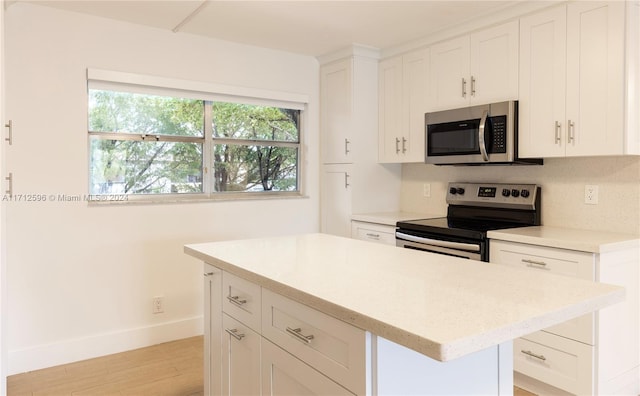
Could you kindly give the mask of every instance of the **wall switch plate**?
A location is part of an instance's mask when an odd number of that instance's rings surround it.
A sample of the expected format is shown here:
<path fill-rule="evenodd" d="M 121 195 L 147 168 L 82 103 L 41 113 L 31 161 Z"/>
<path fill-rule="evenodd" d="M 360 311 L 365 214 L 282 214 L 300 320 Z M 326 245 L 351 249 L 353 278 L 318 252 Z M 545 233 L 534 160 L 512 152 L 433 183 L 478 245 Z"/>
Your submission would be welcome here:
<path fill-rule="evenodd" d="M 424 183 L 423 186 L 423 196 L 426 197 L 431 197 L 431 187 L 429 183 Z"/>
<path fill-rule="evenodd" d="M 599 187 L 596 185 L 585 185 L 585 193 L 584 200 L 585 204 L 597 205 L 598 203 L 598 199 Z"/>
<path fill-rule="evenodd" d="M 152 298 L 152 313 L 154 314 L 163 313 L 164 311 L 163 301 L 163 297 L 159 296 L 157 296 Z"/>

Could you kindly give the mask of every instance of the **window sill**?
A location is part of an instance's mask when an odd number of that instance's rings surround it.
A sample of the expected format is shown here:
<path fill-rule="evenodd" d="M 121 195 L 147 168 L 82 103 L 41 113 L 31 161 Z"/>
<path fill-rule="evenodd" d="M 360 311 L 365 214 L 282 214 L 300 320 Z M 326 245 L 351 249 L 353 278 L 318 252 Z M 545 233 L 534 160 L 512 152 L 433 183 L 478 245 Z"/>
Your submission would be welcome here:
<path fill-rule="evenodd" d="M 270 193 L 260 192 L 258 193 L 230 193 L 202 194 L 182 194 L 152 195 L 145 196 L 137 195 L 113 195 L 97 196 L 87 200 L 89 206 L 122 205 L 175 204 L 202 203 L 237 201 L 256 201 L 271 200 L 294 199 L 305 199 L 310 197 L 300 192 L 286 192 Z"/>

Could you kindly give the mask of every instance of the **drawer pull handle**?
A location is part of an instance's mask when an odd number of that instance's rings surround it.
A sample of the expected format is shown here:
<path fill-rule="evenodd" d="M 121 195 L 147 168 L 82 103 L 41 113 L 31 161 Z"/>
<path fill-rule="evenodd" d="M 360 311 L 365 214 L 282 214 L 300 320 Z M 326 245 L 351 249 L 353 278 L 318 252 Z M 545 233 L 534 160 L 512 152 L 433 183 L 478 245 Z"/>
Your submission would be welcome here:
<path fill-rule="evenodd" d="M 212 276 L 216 273 L 214 272 L 206 272 L 208 273 L 204 273 L 204 275 L 205 277 Z"/>
<path fill-rule="evenodd" d="M 301 333 L 301 328 L 291 329 L 293 328 L 287 327 L 286 328 L 286 332 L 291 335 L 293 336 L 297 339 L 309 345 L 314 338 L 314 336 L 312 335 L 305 335 Z"/>
<path fill-rule="evenodd" d="M 248 300 L 244 299 L 241 300 L 239 296 L 230 296 L 230 295 L 226 297 L 230 302 L 240 307 L 240 306 L 244 305 L 247 301 Z"/>
<path fill-rule="evenodd" d="M 539 268 L 546 268 L 547 264 L 544 262 L 527 259 L 522 259 L 522 262 L 526 263 L 528 267 Z"/>
<path fill-rule="evenodd" d="M 380 238 L 380 235 L 378 234 L 371 233 L 367 233 L 366 236 L 371 238 L 378 239 Z"/>
<path fill-rule="evenodd" d="M 245 337 L 245 334 L 240 333 L 239 334 L 237 329 L 225 329 L 225 333 L 226 332 L 236 339 L 240 341 L 241 339 Z"/>
<path fill-rule="evenodd" d="M 535 358 L 544 361 L 546 361 L 546 357 L 543 355 L 539 355 L 532 352 L 528 350 L 521 350 L 521 353 Z"/>

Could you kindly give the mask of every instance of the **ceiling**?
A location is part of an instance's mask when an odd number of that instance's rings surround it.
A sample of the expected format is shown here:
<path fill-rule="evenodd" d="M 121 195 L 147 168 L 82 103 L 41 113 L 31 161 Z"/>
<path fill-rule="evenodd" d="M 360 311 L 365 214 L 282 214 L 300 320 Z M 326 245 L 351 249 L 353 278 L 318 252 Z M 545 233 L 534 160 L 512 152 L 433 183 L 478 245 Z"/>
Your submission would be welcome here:
<path fill-rule="evenodd" d="M 139 24 L 176 32 L 192 34 L 313 56 L 324 55 L 357 44 L 383 49 L 397 46 L 471 20 L 475 18 L 494 13 L 523 1 L 519 0 L 432 1 L 428 0 L 398 1 L 266 1 L 170 0 L 18 0 L 27 2 Z"/>

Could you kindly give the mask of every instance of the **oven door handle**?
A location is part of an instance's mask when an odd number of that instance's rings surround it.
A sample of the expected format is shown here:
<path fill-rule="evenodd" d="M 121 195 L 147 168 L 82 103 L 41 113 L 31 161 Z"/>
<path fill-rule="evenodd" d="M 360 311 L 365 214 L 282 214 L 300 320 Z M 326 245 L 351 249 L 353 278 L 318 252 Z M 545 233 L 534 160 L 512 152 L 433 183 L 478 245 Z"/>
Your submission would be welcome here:
<path fill-rule="evenodd" d="M 396 232 L 396 237 L 401 239 L 418 243 L 428 244 L 436 246 L 446 247 L 454 249 L 463 250 L 473 252 L 480 252 L 480 246 L 476 244 L 471 244 L 459 242 L 454 242 L 428 238 L 418 237 L 400 232 Z"/>

